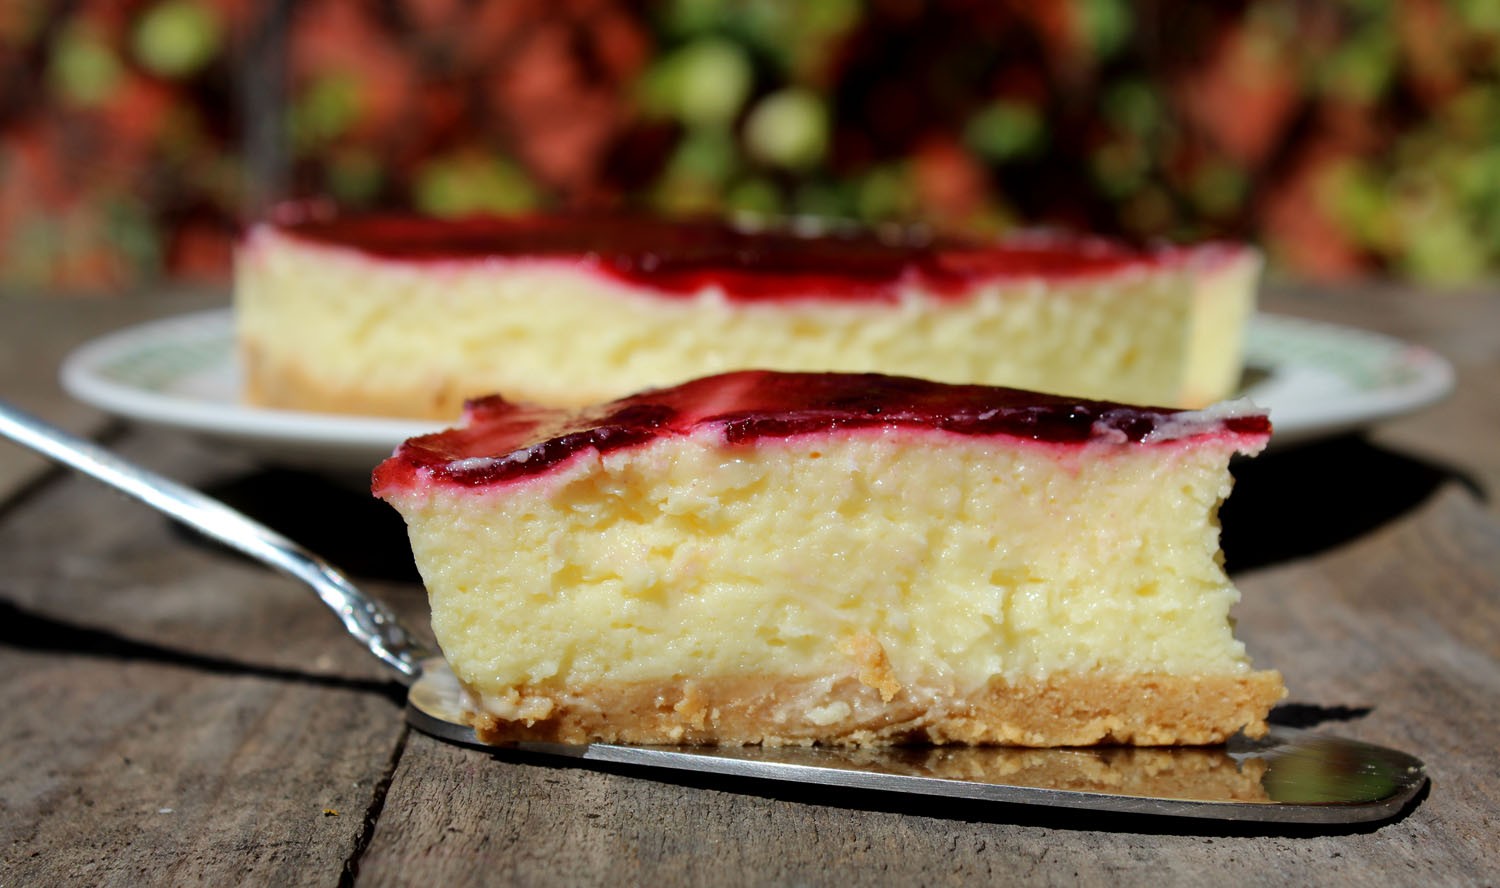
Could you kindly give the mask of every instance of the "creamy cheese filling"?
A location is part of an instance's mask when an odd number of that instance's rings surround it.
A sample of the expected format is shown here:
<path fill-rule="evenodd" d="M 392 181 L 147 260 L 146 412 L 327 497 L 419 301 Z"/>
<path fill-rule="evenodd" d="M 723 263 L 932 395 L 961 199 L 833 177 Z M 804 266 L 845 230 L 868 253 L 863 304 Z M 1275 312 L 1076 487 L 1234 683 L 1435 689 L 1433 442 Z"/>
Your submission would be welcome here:
<path fill-rule="evenodd" d="M 434 631 L 457 676 L 498 716 L 542 719 L 551 705 L 516 692 L 523 688 L 577 688 L 688 677 L 856 677 L 883 699 L 901 693 L 937 696 L 974 691 L 995 676 L 1018 682 L 1059 674 L 1244 674 L 1250 669 L 1243 647 L 1232 635 L 1229 611 L 1238 596 L 1219 563 L 1216 507 L 1229 492 L 1232 440 L 1182 441 L 1143 446 L 1064 446 L 902 430 L 758 440 L 753 446 L 724 446 L 706 430 L 600 456 L 591 452 L 538 477 L 489 489 L 434 485 L 389 494 L 408 521 L 414 552 L 430 593 Z M 813 722 L 849 717 L 815 696 L 787 703 Z"/>
<path fill-rule="evenodd" d="M 408 405 L 408 411 L 456 411 L 462 397 L 500 392 L 513 399 L 577 406 L 714 373 L 750 367 L 787 370 L 883 372 L 949 382 L 1000 385 L 1130 403 L 1197 407 L 1228 395 L 1239 379 L 1241 327 L 1253 303 L 1258 258 L 1250 250 L 1224 259 L 1090 277 L 1004 280 L 980 285 L 965 299 L 943 298 L 909 288 L 896 303 L 857 304 L 811 301 L 741 304 L 710 288 L 692 297 L 660 298 L 571 262 L 532 260 L 403 264 L 305 243 L 266 232 L 240 255 L 236 289 L 237 315 L 254 394 L 279 405 L 337 409 L 339 402 Z M 299 387 L 311 390 L 306 402 L 296 403 Z"/>

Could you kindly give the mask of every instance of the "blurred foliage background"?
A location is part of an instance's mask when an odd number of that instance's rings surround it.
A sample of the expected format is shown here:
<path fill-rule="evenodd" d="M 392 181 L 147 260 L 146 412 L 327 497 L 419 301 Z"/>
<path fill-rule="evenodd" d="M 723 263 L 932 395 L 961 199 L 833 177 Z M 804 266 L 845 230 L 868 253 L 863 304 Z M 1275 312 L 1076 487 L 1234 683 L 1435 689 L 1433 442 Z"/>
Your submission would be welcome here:
<path fill-rule="evenodd" d="M 1486 0 L 1264 0 L 1207 4 L 1184 0 L 931 0 L 661 0 L 5 0 L 0 3 L 0 283 L 61 288 L 106 288 L 170 278 L 224 280 L 238 226 L 279 197 L 328 196 L 344 206 L 408 208 L 431 214 L 629 206 L 673 214 L 749 211 L 924 222 L 938 227 L 986 232 L 1042 223 L 1147 239 L 1244 238 L 1262 245 L 1281 274 L 1324 279 L 1383 274 L 1444 283 L 1492 277 L 1500 261 L 1500 1 Z"/>

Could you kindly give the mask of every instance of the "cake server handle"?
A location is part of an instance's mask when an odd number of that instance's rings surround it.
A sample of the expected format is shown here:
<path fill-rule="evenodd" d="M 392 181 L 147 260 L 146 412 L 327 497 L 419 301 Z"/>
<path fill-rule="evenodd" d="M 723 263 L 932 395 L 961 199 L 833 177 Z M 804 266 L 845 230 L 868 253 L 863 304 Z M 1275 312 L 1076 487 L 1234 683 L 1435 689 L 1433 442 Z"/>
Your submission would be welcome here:
<path fill-rule="evenodd" d="M 420 677 L 422 660 L 433 655 L 402 626 L 392 610 L 360 590 L 338 569 L 283 535 L 208 496 L 147 469 L 0 401 L 0 435 L 113 487 L 217 541 L 306 583 L 341 621 L 348 632 L 408 684 Z"/>

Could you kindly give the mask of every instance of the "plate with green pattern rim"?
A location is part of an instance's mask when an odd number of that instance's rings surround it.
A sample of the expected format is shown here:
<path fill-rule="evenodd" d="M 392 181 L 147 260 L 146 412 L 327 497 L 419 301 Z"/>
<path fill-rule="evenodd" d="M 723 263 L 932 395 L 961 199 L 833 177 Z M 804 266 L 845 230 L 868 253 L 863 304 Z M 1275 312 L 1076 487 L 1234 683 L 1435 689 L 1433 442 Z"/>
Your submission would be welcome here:
<path fill-rule="evenodd" d="M 1449 361 L 1430 349 L 1362 329 L 1262 313 L 1252 319 L 1246 334 L 1246 372 L 1241 393 L 1270 411 L 1274 427 L 1272 447 L 1283 447 L 1349 432 L 1432 405 L 1446 397 L 1454 385 L 1454 371 Z"/>
<path fill-rule="evenodd" d="M 332 415 L 261 408 L 242 403 L 231 310 L 216 309 L 148 322 L 101 336 L 70 353 L 62 367 L 62 385 L 76 398 L 116 416 L 188 432 L 240 447 L 272 462 L 304 468 L 366 473 L 405 438 L 434 430 L 434 423 L 373 417 Z M 1363 330 L 1261 313 L 1252 319 L 1247 336 L 1247 372 L 1241 394 L 1270 410 L 1274 426 L 1273 447 L 1282 447 L 1349 431 L 1428 406 L 1444 397 L 1453 385 L 1452 365 L 1431 350 Z"/>

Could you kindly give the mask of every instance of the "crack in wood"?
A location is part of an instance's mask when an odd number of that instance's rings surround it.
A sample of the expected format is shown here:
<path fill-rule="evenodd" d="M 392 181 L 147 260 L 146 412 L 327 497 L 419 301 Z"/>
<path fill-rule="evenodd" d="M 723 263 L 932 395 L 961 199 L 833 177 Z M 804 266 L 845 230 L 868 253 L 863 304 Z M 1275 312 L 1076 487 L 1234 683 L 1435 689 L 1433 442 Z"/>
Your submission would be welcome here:
<path fill-rule="evenodd" d="M 403 757 L 411 731 L 410 726 L 404 726 L 398 737 L 381 778 L 376 783 L 360 829 L 349 857 L 345 860 L 338 884 L 342 888 L 352 888 L 358 877 L 360 864 L 371 844 L 374 834 L 384 810 L 385 802 L 397 770 Z"/>

